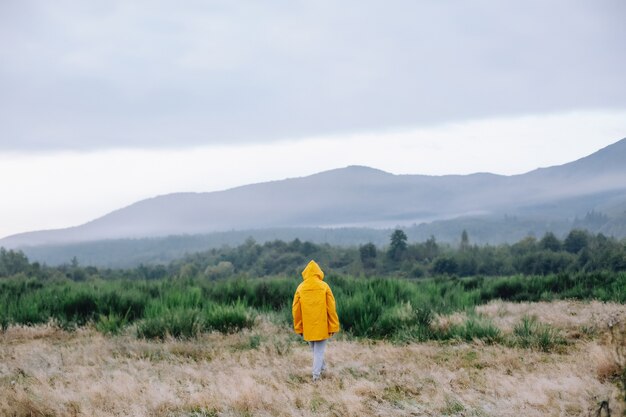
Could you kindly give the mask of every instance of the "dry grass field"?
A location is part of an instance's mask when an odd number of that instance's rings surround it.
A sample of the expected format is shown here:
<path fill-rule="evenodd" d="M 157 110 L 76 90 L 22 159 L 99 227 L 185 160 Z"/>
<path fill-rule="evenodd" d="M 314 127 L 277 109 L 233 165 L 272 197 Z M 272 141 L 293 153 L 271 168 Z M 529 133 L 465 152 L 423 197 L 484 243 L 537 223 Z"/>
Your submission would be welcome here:
<path fill-rule="evenodd" d="M 612 416 L 624 415 L 623 390 L 616 384 L 616 376 L 624 367 L 626 305 L 561 301 L 549 303 L 491 303 L 476 309 L 507 333 L 523 316 L 532 315 L 560 330 L 568 343 L 549 352 L 476 342 L 394 344 L 383 341 L 350 340 L 344 334 L 329 343 L 326 357 L 330 366 L 327 374 L 317 384 L 310 381 L 311 356 L 307 346 L 292 335 L 289 328 L 275 324 L 267 316 L 259 316 L 253 329 L 229 335 L 213 333 L 188 341 L 171 340 L 156 342 L 137 339 L 131 328 L 122 336 L 104 336 L 89 327 L 69 333 L 52 326 L 11 327 L 0 335 L 0 416 L 381 416 L 595 416 L 603 401 L 608 401 Z M 438 325 L 463 320 L 463 316 L 438 317 Z"/>

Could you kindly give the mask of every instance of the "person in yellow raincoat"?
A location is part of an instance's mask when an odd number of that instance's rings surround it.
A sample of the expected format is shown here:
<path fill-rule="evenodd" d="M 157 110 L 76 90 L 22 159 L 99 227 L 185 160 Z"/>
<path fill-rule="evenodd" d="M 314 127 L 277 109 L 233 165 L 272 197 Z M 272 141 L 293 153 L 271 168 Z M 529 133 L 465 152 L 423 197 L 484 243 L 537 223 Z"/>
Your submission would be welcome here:
<path fill-rule="evenodd" d="M 292 310 L 295 332 L 303 336 L 304 340 L 310 344 L 313 354 L 313 365 L 312 369 L 313 381 L 317 381 L 325 369 L 324 355 L 327 339 L 339 331 L 340 327 L 334 297 L 329 285 L 323 282 L 324 273 L 317 263 L 311 260 L 302 272 L 303 281 L 298 287 L 294 295 Z"/>

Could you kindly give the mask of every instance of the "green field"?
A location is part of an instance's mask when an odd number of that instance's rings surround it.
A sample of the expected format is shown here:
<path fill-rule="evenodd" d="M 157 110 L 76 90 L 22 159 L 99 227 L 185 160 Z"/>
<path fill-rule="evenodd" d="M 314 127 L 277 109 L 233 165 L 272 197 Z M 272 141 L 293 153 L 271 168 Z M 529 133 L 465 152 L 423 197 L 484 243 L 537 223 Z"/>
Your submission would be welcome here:
<path fill-rule="evenodd" d="M 100 279 L 77 282 L 68 279 L 48 281 L 16 278 L 0 280 L 0 322 L 4 330 L 10 325 L 32 325 L 51 321 L 66 330 L 90 324 L 105 333 L 119 333 L 132 324 L 136 336 L 142 338 L 164 338 L 168 336 L 188 338 L 210 331 L 231 332 L 253 326 L 256 314 L 267 314 L 279 323 L 289 323 L 291 315 L 291 300 L 300 278 L 276 278 L 210 280 L 202 279 L 118 280 L 109 281 Z M 489 322 L 471 314 L 475 307 L 495 299 L 515 301 L 547 301 L 557 299 L 601 300 L 622 303 L 626 302 L 626 273 L 580 273 L 542 276 L 522 276 L 483 278 L 441 278 L 414 280 L 389 278 L 379 279 L 330 275 L 327 279 L 335 295 L 342 326 L 347 336 L 409 341 L 458 338 L 470 340 L 475 338 L 497 342 L 499 335 Z M 434 314 L 449 314 L 457 311 L 469 312 L 470 320 L 455 328 L 437 329 L 432 325 Z"/>

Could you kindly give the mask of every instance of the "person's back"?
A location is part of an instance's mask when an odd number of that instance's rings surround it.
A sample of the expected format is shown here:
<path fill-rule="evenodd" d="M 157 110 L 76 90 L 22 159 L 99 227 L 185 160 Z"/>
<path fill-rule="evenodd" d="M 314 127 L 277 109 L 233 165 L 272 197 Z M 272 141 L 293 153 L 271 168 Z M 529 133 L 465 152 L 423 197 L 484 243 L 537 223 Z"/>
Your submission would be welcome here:
<path fill-rule="evenodd" d="M 330 288 L 323 280 L 325 275 L 318 264 L 312 259 L 302 273 L 303 281 L 298 287 L 295 293 L 292 308 L 295 332 L 302 335 L 305 341 L 309 342 L 314 353 L 313 374 L 313 379 L 317 381 L 325 364 L 323 359 L 326 341 L 333 334 L 339 331 L 339 324 L 334 297 Z"/>

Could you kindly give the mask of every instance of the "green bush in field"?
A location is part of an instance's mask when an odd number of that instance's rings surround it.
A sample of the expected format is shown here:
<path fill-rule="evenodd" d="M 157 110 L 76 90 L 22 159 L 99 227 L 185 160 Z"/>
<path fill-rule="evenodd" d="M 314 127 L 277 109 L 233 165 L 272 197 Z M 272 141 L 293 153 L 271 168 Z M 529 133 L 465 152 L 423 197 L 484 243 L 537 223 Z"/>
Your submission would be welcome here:
<path fill-rule="evenodd" d="M 383 327 L 386 320 L 392 320 L 399 319 L 395 328 L 390 326 L 384 337 L 397 341 L 403 342 L 420 341 L 424 341 L 431 340 L 434 335 L 432 324 L 434 317 L 433 311 L 426 307 L 420 309 L 412 307 L 409 309 L 410 304 L 407 303 L 399 309 L 394 310 L 397 312 L 401 312 L 399 316 L 393 317 L 395 315 L 385 316 L 381 317 L 378 326 Z"/>
<path fill-rule="evenodd" d="M 551 351 L 557 346 L 565 344 L 565 340 L 560 334 L 558 330 L 546 324 L 541 323 L 537 321 L 536 317 L 532 316 L 524 316 L 520 322 L 514 327 L 511 344 L 518 347 L 535 349 L 547 352 Z"/>
<path fill-rule="evenodd" d="M 199 287 L 191 285 L 183 287 L 176 287 L 168 289 L 162 296 L 160 300 L 163 305 L 171 309 L 197 309 L 202 307 L 203 301 L 202 291 Z"/>
<path fill-rule="evenodd" d="M 60 299 L 58 307 L 60 312 L 59 317 L 68 321 L 72 321 L 79 325 L 83 325 L 88 321 L 94 318 L 98 311 L 97 295 L 94 293 L 83 289 L 79 291 L 71 291 L 64 297 Z"/>
<path fill-rule="evenodd" d="M 5 332 L 8 328 L 10 324 L 10 321 L 8 316 L 4 311 L 0 310 L 0 330 L 1 332 Z"/>
<path fill-rule="evenodd" d="M 484 280 L 480 290 L 480 301 L 485 302 L 498 298 L 513 301 L 532 301 L 568 298 L 577 299 L 597 299 L 603 301 L 612 301 L 620 303 L 626 303 L 626 273 L 619 273 L 599 271 L 591 272 L 561 273 L 542 276 L 524 276 L 498 277 Z"/>
<path fill-rule="evenodd" d="M 381 337 L 387 337 L 395 334 L 402 330 L 407 328 L 415 322 L 415 312 L 410 303 L 406 302 L 395 306 L 384 311 L 377 320 L 372 330 L 372 334 Z"/>
<path fill-rule="evenodd" d="M 130 311 L 129 309 L 127 314 L 123 316 L 113 312 L 106 315 L 100 315 L 96 323 L 96 329 L 104 334 L 109 334 L 116 335 L 120 333 L 125 328 L 128 323 L 128 314 Z"/>
<path fill-rule="evenodd" d="M 251 328 L 254 323 L 254 316 L 247 310 L 243 304 L 238 303 L 234 305 L 212 305 L 203 311 L 202 322 L 204 330 L 215 330 L 224 333 L 235 332 L 247 328 Z"/>
<path fill-rule="evenodd" d="M 255 318 L 248 308 L 240 302 L 232 305 L 212 304 L 205 303 L 204 309 L 185 307 L 170 307 L 167 302 L 154 301 L 146 308 L 145 317 L 137 326 L 137 335 L 142 338 L 151 339 L 164 339 L 169 336 L 183 339 L 196 337 L 203 331 L 235 332 L 253 326 Z"/>
<path fill-rule="evenodd" d="M 202 318 L 199 310 L 185 309 L 179 309 L 175 310 L 165 309 L 158 315 L 153 315 L 143 320 L 137 327 L 137 335 L 142 338 L 151 339 L 164 339 L 169 336 L 176 338 L 186 339 L 195 337 L 202 331 Z"/>
<path fill-rule="evenodd" d="M 175 310 L 165 316 L 168 322 L 168 332 L 172 337 L 179 338 L 189 338 L 196 337 L 202 329 L 202 318 L 200 312 L 196 310 L 190 310 L 185 309 L 181 310 Z"/>
<path fill-rule="evenodd" d="M 274 280 L 262 280 L 254 285 L 254 300 L 250 305 L 255 308 L 260 309 L 267 309 L 277 311 L 286 306 L 291 306 L 293 295 L 299 283 L 299 280 L 289 279 L 276 279 Z"/>
<path fill-rule="evenodd" d="M 434 316 L 431 310 L 427 308 L 418 309 L 412 306 L 410 302 L 405 302 L 384 311 L 376 322 L 372 331 L 372 335 L 376 337 L 392 338 L 402 334 L 401 338 L 405 339 L 409 335 L 413 335 L 418 340 L 425 340 L 429 339 L 432 333 L 431 326 Z"/>
<path fill-rule="evenodd" d="M 338 303 L 338 313 L 341 324 L 344 330 L 349 332 L 356 336 L 366 337 L 374 335 L 374 327 L 382 313 L 384 308 L 382 301 L 372 290 L 360 292 L 345 298 Z"/>
<path fill-rule="evenodd" d="M 45 323 L 49 321 L 51 317 L 51 315 L 47 309 L 40 308 L 40 304 L 37 303 L 37 297 L 33 293 L 14 301 L 9 302 L 7 310 L 7 314 L 9 317 L 9 321 L 16 324 L 20 324 L 31 325 Z"/>
<path fill-rule="evenodd" d="M 469 317 L 462 325 L 454 325 L 445 331 L 439 332 L 436 336 L 444 340 L 455 339 L 470 342 L 474 340 L 480 340 L 489 344 L 497 343 L 503 340 L 501 331 L 491 321 L 477 317 Z"/>
<path fill-rule="evenodd" d="M 168 327 L 165 317 L 154 317 L 152 318 L 147 318 L 143 320 L 138 324 L 137 329 L 137 337 L 147 339 L 158 339 L 162 340 L 166 338 L 170 333 Z"/>
<path fill-rule="evenodd" d="M 212 283 L 204 288 L 204 293 L 205 297 L 219 304 L 228 304 L 237 302 L 241 302 L 248 306 L 261 310 L 268 310 L 279 311 L 287 306 L 291 306 L 291 302 L 299 281 L 296 279 L 275 278 L 273 279 L 240 279 L 220 281 Z"/>
<path fill-rule="evenodd" d="M 144 309 L 147 304 L 149 299 L 148 295 L 134 288 L 130 288 L 125 290 L 109 289 L 97 298 L 97 310 L 101 315 L 107 311 L 112 314 L 122 317 L 126 317 L 126 319 L 131 321 L 139 318 L 143 316 Z"/>

